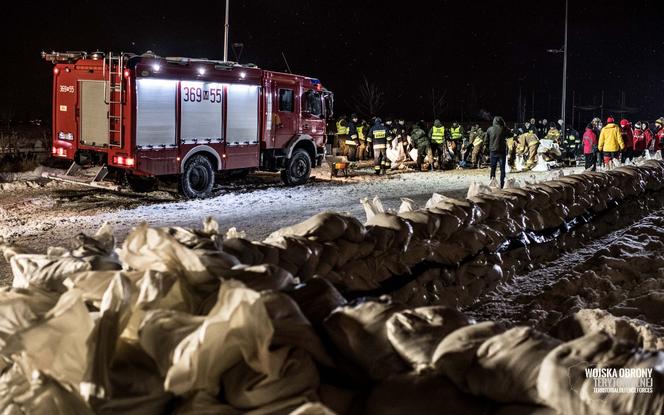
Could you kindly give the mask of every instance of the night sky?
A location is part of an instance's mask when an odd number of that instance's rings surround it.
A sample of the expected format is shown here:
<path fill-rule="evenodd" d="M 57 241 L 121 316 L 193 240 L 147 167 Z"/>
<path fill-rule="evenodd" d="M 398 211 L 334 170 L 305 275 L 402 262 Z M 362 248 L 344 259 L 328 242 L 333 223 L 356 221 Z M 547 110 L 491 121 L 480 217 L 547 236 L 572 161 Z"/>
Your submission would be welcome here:
<path fill-rule="evenodd" d="M 481 110 L 513 120 L 517 117 L 519 89 L 527 100 L 526 113 L 530 117 L 533 92 L 535 97 L 535 117 L 559 118 L 563 55 L 546 52 L 563 47 L 564 0 L 507 2 L 466 1 L 401 1 L 393 5 L 380 1 L 231 0 L 231 41 L 244 43 L 240 62 L 253 62 L 266 69 L 285 70 L 282 50 L 293 72 L 320 78 L 325 86 L 335 92 L 337 113 L 348 112 L 347 104 L 364 76 L 385 91 L 384 115 L 431 119 L 431 88 L 447 92 L 448 106 L 442 119 L 477 119 Z M 104 50 L 140 52 L 151 50 L 160 55 L 221 58 L 223 46 L 223 1 L 113 2 L 108 1 L 61 1 L 4 3 L 2 14 L 4 83 L 0 103 L 0 119 L 13 112 L 16 118 L 49 117 L 51 64 L 40 60 L 40 50 Z M 664 34 L 664 8 L 658 1 L 577 1 L 570 1 L 568 97 L 570 118 L 573 90 L 578 104 L 599 104 L 602 89 L 607 107 L 616 108 L 623 90 L 628 106 L 641 108 L 640 113 L 628 116 L 652 119 L 664 114 Z M 594 114 L 585 112 L 583 124 Z"/>

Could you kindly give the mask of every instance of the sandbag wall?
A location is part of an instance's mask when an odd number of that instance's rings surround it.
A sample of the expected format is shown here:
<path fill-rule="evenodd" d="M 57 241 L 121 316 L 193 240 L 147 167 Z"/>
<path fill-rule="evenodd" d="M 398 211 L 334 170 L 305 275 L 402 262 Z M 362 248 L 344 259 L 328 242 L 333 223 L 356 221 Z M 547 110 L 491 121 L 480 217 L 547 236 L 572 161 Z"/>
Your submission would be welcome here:
<path fill-rule="evenodd" d="M 462 201 L 437 196 L 426 209 L 394 215 L 378 214 L 365 225 L 350 216 L 324 213 L 296 226 L 279 230 L 262 242 L 223 238 L 215 221 L 207 220 L 202 229 L 138 227 L 129 234 L 121 249 L 116 249 L 111 228 L 105 226 L 94 236 L 77 235 L 71 247 L 52 247 L 45 254 L 2 242 L 0 248 L 14 275 L 12 286 L 0 289 L 0 411 L 9 414 L 168 413 L 265 414 L 542 413 L 661 413 L 664 397 L 662 373 L 655 371 L 655 389 L 651 395 L 605 396 L 597 402 L 581 369 L 592 366 L 664 368 L 661 352 L 647 352 L 600 331 L 564 342 L 528 327 L 507 328 L 492 322 L 477 323 L 451 306 L 415 307 L 420 304 L 463 304 L 530 264 L 536 247 L 560 242 L 558 232 L 594 233 L 592 215 L 603 215 L 602 221 L 612 218 L 612 204 L 647 210 L 646 196 L 657 196 L 664 182 L 663 164 L 650 161 L 639 167 L 626 167 L 604 174 L 586 173 L 523 189 L 507 190 Z M 391 291 L 394 297 L 349 301 L 356 294 Z M 585 216 L 586 225 L 574 224 Z"/>
<path fill-rule="evenodd" d="M 639 218 L 647 211 L 664 207 L 664 164 L 651 159 L 640 166 L 625 166 L 603 173 L 586 172 L 528 186 L 522 189 L 508 189 L 480 195 L 462 201 L 435 194 L 424 209 L 396 214 L 381 213 L 370 218 L 364 227 L 356 218 L 332 213 L 321 213 L 297 225 L 276 231 L 263 242 L 250 242 L 239 238 L 223 241 L 224 250 L 238 257 L 242 263 L 255 265 L 265 263 L 276 264 L 304 282 L 314 276 L 327 279 L 348 297 L 389 294 L 399 301 L 414 306 L 438 304 L 452 306 L 464 306 L 472 303 L 481 295 L 493 289 L 500 281 L 558 256 L 561 251 L 570 250 Z"/>

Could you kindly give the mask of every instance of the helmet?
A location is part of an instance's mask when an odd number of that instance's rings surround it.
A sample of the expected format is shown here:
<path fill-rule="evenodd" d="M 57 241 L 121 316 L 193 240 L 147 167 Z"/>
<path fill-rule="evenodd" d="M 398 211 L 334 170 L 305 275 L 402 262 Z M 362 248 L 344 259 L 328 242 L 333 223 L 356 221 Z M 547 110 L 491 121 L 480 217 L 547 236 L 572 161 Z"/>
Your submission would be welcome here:
<path fill-rule="evenodd" d="M 629 120 L 625 119 L 621 119 L 620 124 L 620 126 L 624 128 L 625 127 L 629 126 L 630 124 Z"/>
<path fill-rule="evenodd" d="M 642 127 L 642 125 L 640 121 L 637 121 L 634 126 L 637 129 L 641 129 Z"/>
<path fill-rule="evenodd" d="M 655 123 L 661 125 L 659 126 L 664 126 L 664 117 L 661 117 L 657 119 Z"/>
<path fill-rule="evenodd" d="M 594 124 L 602 122 L 601 121 L 598 117 L 594 117 L 592 120 L 593 125 Z"/>
<path fill-rule="evenodd" d="M 607 120 L 607 124 L 610 123 L 614 123 L 615 121 L 613 117 L 608 117 Z"/>

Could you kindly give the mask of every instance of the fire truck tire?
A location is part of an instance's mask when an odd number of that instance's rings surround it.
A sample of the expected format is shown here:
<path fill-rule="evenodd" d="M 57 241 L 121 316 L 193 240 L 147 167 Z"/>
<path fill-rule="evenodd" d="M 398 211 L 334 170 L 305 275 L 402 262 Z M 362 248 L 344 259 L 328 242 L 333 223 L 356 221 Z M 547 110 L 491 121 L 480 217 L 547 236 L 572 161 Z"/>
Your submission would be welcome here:
<path fill-rule="evenodd" d="M 284 183 L 289 186 L 297 186 L 306 183 L 310 176 L 311 170 L 311 158 L 305 149 L 296 149 L 292 154 L 291 158 L 287 160 L 286 169 L 281 172 L 281 176 Z"/>
<path fill-rule="evenodd" d="M 191 199 L 196 198 L 204 198 L 210 195 L 215 181 L 215 174 L 211 163 L 209 159 L 201 154 L 192 157 L 186 164 L 183 172 L 180 177 L 180 187 L 182 194 L 186 197 Z"/>

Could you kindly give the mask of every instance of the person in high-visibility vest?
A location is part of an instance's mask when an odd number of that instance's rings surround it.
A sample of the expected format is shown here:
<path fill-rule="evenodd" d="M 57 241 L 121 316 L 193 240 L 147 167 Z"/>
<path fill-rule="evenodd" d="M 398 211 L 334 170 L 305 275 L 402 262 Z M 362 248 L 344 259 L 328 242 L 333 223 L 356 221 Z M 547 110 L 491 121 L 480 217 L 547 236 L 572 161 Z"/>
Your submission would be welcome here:
<path fill-rule="evenodd" d="M 452 125 L 449 132 L 452 145 L 452 149 L 457 160 L 460 160 L 460 155 L 462 146 L 462 142 L 464 137 L 464 131 L 462 126 L 455 121 Z"/>
<path fill-rule="evenodd" d="M 370 130 L 368 135 L 372 140 L 373 144 L 374 162 L 374 171 L 376 175 L 385 174 L 388 167 L 388 160 L 386 156 L 387 140 L 388 132 L 386 127 L 380 118 L 375 118 L 374 123 Z"/>
<path fill-rule="evenodd" d="M 440 120 L 436 119 L 433 126 L 430 130 L 428 134 L 430 141 L 434 164 L 434 168 L 441 169 L 443 168 L 443 158 L 445 142 L 445 127 L 441 124 Z"/>
<path fill-rule="evenodd" d="M 345 146 L 346 148 L 346 141 L 349 131 L 348 127 L 348 123 L 345 116 L 341 116 L 336 124 L 337 134 L 337 142 L 338 154 L 344 155 L 346 151 Z"/>
<path fill-rule="evenodd" d="M 359 120 L 356 114 L 351 114 L 351 120 L 348 124 L 348 133 L 346 137 L 345 144 L 345 151 L 343 155 L 346 156 L 349 161 L 355 161 L 357 158 L 357 154 L 359 142 L 358 135 L 357 127 Z"/>
<path fill-rule="evenodd" d="M 358 138 L 359 142 L 358 153 L 358 160 L 365 160 L 367 155 L 367 136 L 369 127 L 366 121 L 362 120 L 357 127 Z"/>

